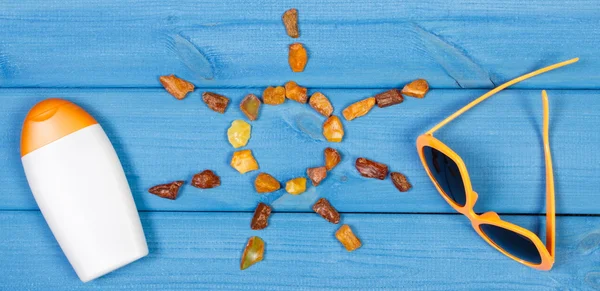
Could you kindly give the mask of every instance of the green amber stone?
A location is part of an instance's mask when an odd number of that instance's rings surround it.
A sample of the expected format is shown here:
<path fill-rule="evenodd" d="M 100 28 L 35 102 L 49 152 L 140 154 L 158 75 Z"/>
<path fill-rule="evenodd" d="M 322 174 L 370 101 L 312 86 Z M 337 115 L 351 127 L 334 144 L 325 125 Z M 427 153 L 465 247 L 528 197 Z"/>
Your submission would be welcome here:
<path fill-rule="evenodd" d="M 249 239 L 242 256 L 240 268 L 242 270 L 246 269 L 251 266 L 258 262 L 262 261 L 264 252 L 264 248 L 265 246 L 264 242 L 259 236 L 254 236 Z"/>
<path fill-rule="evenodd" d="M 240 105 L 240 108 L 244 114 L 248 117 L 249 120 L 253 121 L 257 119 L 259 114 L 259 110 L 261 105 L 261 102 L 259 98 L 253 94 L 248 94 L 242 101 Z"/>

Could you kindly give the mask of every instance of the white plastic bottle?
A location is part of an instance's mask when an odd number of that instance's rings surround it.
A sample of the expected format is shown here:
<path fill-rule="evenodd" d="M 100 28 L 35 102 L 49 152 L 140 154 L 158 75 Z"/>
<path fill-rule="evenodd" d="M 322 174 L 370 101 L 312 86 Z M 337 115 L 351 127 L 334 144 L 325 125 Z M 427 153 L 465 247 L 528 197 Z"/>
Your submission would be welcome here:
<path fill-rule="evenodd" d="M 148 249 L 143 231 L 134 201 L 120 162 L 112 145 L 102 128 L 92 116 L 73 103 L 60 99 L 48 99 L 35 105 L 24 120 L 21 142 L 21 153 L 23 165 L 27 179 L 36 201 L 45 219 L 70 263 L 81 280 L 87 282 L 110 272 L 147 255 Z"/>

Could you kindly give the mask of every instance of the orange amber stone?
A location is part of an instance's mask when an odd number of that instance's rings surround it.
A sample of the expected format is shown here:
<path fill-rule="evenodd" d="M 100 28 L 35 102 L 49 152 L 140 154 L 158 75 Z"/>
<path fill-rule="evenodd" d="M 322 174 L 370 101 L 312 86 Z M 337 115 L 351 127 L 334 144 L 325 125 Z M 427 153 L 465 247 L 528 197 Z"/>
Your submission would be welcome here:
<path fill-rule="evenodd" d="M 341 156 L 337 150 L 328 147 L 324 150 L 325 162 L 325 166 L 327 170 L 328 171 L 329 171 L 335 167 L 341 160 Z"/>
<path fill-rule="evenodd" d="M 343 126 L 341 120 L 337 116 L 333 115 L 326 120 L 323 125 L 323 134 L 327 141 L 332 142 L 341 142 L 343 138 L 344 135 L 344 131 Z"/>
<path fill-rule="evenodd" d="M 372 109 L 376 102 L 376 100 L 374 97 L 370 97 L 363 100 L 356 102 L 344 109 L 342 113 L 345 119 L 349 121 L 354 119 L 365 115 Z"/>
<path fill-rule="evenodd" d="M 258 163 L 253 156 L 251 150 L 242 150 L 234 152 L 230 165 L 235 169 L 242 174 L 251 171 L 259 169 Z"/>
<path fill-rule="evenodd" d="M 285 95 L 286 91 L 284 87 L 280 86 L 275 87 L 269 86 L 264 90 L 263 94 L 263 98 L 264 104 L 273 105 L 278 105 L 284 103 L 285 99 Z"/>
<path fill-rule="evenodd" d="M 281 186 L 278 180 L 266 173 L 260 173 L 256 178 L 254 184 L 255 188 L 258 193 L 268 193 L 273 192 L 280 189 Z"/>
<path fill-rule="evenodd" d="M 335 234 L 336 238 L 343 244 L 347 251 L 351 252 L 361 247 L 362 245 L 361 241 L 355 236 L 350 227 L 346 224 L 344 224 L 338 230 Z"/>
<path fill-rule="evenodd" d="M 401 93 L 408 96 L 419 98 L 423 98 L 429 90 L 429 86 L 427 81 L 423 79 L 420 79 L 413 81 L 405 86 L 402 90 Z"/>
<path fill-rule="evenodd" d="M 309 105 L 314 109 L 321 114 L 326 117 L 329 117 L 333 112 L 333 106 L 325 95 L 319 92 L 315 92 L 311 97 L 309 101 Z"/>
<path fill-rule="evenodd" d="M 292 100 L 296 101 L 300 103 L 306 103 L 308 98 L 307 97 L 307 89 L 298 85 L 295 81 L 290 81 L 285 84 L 285 91 L 286 97 Z"/>
<path fill-rule="evenodd" d="M 294 43 L 289 46 L 289 54 L 288 59 L 289 65 L 293 72 L 302 72 L 307 64 L 308 58 L 307 52 L 301 43 Z"/>
<path fill-rule="evenodd" d="M 185 98 L 188 93 L 194 91 L 194 85 L 187 81 L 177 77 L 174 75 L 170 75 L 168 76 L 160 76 L 159 80 L 165 89 L 172 95 L 179 100 Z"/>

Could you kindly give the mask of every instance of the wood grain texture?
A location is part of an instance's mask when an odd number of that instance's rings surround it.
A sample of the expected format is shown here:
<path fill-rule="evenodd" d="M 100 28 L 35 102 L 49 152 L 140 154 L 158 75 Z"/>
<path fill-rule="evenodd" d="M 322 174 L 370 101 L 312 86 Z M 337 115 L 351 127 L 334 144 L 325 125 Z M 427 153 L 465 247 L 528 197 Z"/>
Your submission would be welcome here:
<path fill-rule="evenodd" d="M 261 94 L 262 90 L 250 89 L 214 90 L 233 99 L 224 116 L 209 110 L 201 99 L 202 90 L 198 90 L 182 101 L 178 101 L 163 90 L 147 89 L 55 89 L 0 89 L 4 108 L 0 112 L 0 179 L 5 195 L 0 195 L 0 209 L 12 210 L 37 209 L 25 179 L 19 157 L 19 129 L 28 109 L 38 101 L 48 97 L 63 97 L 78 103 L 99 120 L 113 143 L 122 161 L 139 210 L 236 211 L 252 211 L 259 201 L 270 203 L 276 211 L 311 211 L 310 207 L 320 197 L 326 197 L 341 212 L 454 212 L 441 198 L 426 175 L 416 153 L 415 142 L 418 135 L 484 92 L 480 90 L 433 90 L 423 99 L 408 98 L 400 105 L 383 109 L 375 108 L 367 115 L 350 122 L 344 121 L 346 136 L 341 144 L 326 143 L 322 138 L 321 125 L 324 119 L 308 106 L 289 101 L 278 107 L 264 106 L 258 121 L 252 122 L 252 136 L 247 147 L 253 151 L 261 170 L 269 173 L 282 182 L 306 174 L 306 168 L 323 165 L 323 149 L 329 146 L 339 149 L 342 155 L 342 162 L 319 187 L 310 187 L 306 193 L 298 196 L 287 195 L 283 190 L 267 195 L 259 195 L 254 191 L 252 183 L 258 172 L 241 175 L 228 165 L 234 149 L 227 142 L 226 131 L 232 120 L 244 118 L 238 107 L 241 99 L 247 93 Z M 502 213 L 544 213 L 545 178 L 541 140 L 541 95 L 539 90 L 509 90 L 501 93 L 472 110 L 440 131 L 437 136 L 462 156 L 466 163 L 475 189 L 480 195 L 475 209 L 482 212 L 492 210 Z M 597 200 L 599 187 L 600 157 L 589 150 L 600 144 L 600 136 L 593 131 L 600 123 L 598 91 L 586 90 L 550 90 L 549 94 L 551 109 L 551 142 L 555 167 L 557 212 L 564 214 L 600 214 Z M 183 187 L 176 201 L 165 200 L 146 192 L 152 185 L 183 179 L 189 182 L 194 173 L 211 168 L 222 180 L 222 187 L 208 190 L 199 190 L 188 185 Z M 384 181 L 361 178 L 354 168 L 355 159 L 361 156 L 388 164 L 391 170 L 405 173 L 414 187 L 409 193 L 399 193 L 388 179 Z M 345 106 L 382 91 L 377 89 L 353 90 L 321 90 L 330 98 L 338 115 Z"/>
<path fill-rule="evenodd" d="M 284 82 L 293 78 L 306 85 L 333 88 L 382 88 L 400 85 L 419 77 L 429 80 L 433 88 L 488 88 L 538 67 L 578 56 L 583 60 L 571 69 L 555 73 L 518 86 L 522 88 L 600 88 L 599 56 L 600 34 L 596 12 L 600 9 L 600 2 L 593 0 L 545 1 L 541 0 L 525 1 L 428 1 L 425 8 L 422 1 L 378 1 L 376 5 L 367 2 L 324 0 L 313 1 L 269 0 L 251 4 L 246 1 L 191 0 L 171 1 L 141 0 L 109 1 L 56 0 L 46 1 L 29 0 L 16 2 L 4 1 L 0 7 L 0 87 L 159 87 L 157 76 L 174 73 L 191 80 L 199 87 L 260 87 Z M 292 74 L 287 64 L 287 47 L 293 40 L 288 37 L 281 22 L 281 14 L 292 6 L 299 9 L 301 37 L 297 40 L 303 42 L 309 51 L 310 59 L 304 74 Z"/>
<path fill-rule="evenodd" d="M 557 258 L 553 269 L 548 272 L 536 271 L 514 262 L 489 246 L 478 236 L 464 217 L 457 215 L 343 215 L 342 222 L 350 224 L 363 243 L 363 247 L 349 254 L 333 236 L 337 226 L 327 222 L 316 214 L 295 214 L 273 213 L 268 229 L 260 231 L 250 231 L 251 213 L 142 213 L 141 216 L 150 249 L 150 256 L 85 285 L 79 281 L 38 212 L 0 212 L 0 282 L 5 290 L 71 290 L 88 289 L 111 290 L 186 289 L 231 290 L 319 289 L 488 290 L 599 290 L 600 217 L 558 217 L 557 222 Z M 265 240 L 266 250 L 264 261 L 244 271 L 239 271 L 239 262 L 246 240 L 253 235 L 261 236 Z M 508 216 L 504 218 L 534 230 L 544 229 L 541 217 Z"/>
<path fill-rule="evenodd" d="M 58 0 L 0 1 L 0 185 L 0 290 L 182 290 L 398 289 L 441 290 L 600 290 L 600 208 L 598 202 L 600 155 L 593 151 L 600 143 L 599 91 L 570 89 L 600 89 L 600 41 L 599 2 L 595 0 L 542 1 L 452 1 L 382 0 L 377 2 L 324 0 L 295 1 L 139 0 L 106 1 Z M 557 260 L 552 272 L 531 270 L 501 255 L 477 236 L 464 216 L 413 214 L 454 212 L 439 196 L 421 166 L 415 151 L 415 137 L 485 91 L 454 88 L 489 88 L 534 69 L 575 57 L 581 57 L 581 62 L 517 85 L 517 89 L 566 89 L 549 91 L 551 110 L 551 139 L 556 177 L 557 213 L 562 214 L 593 214 L 597 216 L 557 216 Z M 37 209 L 19 160 L 19 130 L 27 109 L 47 97 L 64 97 L 81 105 L 99 120 L 116 148 L 132 188 L 150 248 L 150 256 L 86 285 L 78 280 Z M 539 90 L 509 90 L 475 108 L 439 132 L 438 136 L 464 158 L 479 198 L 475 211 L 536 214 L 544 212 L 544 168 L 541 144 L 541 103 Z M 345 124 L 347 134 L 342 144 L 328 144 L 321 136 L 322 117 L 309 108 L 289 101 L 278 107 L 264 106 L 247 148 L 252 149 L 262 169 L 283 182 L 323 163 L 322 149 L 331 145 L 341 151 L 344 160 L 321 185 L 297 197 L 278 192 L 259 196 L 251 185 L 258 172 L 240 175 L 228 165 L 233 150 L 226 140 L 226 130 L 232 120 L 244 118 L 237 106 L 243 96 L 292 79 L 331 98 L 337 116 L 345 106 L 389 88 L 399 87 L 416 78 L 426 78 L 434 89 L 424 100 L 409 98 L 400 106 L 374 110 L 366 116 Z M 176 101 L 159 87 L 158 75 L 174 74 L 233 99 L 225 116 L 214 113 L 201 102 L 201 88 L 182 101 Z M 291 42 L 281 22 L 281 13 L 292 7 L 299 9 L 301 38 L 311 56 L 304 74 L 292 74 L 287 63 L 287 47 Z M 320 197 L 327 197 L 365 245 L 354 253 L 346 252 L 333 235 L 337 227 L 311 212 L 310 206 Z M 213 169 L 222 179 L 222 187 L 204 191 L 186 185 L 175 202 L 146 193 L 149 186 L 181 179 L 188 180 L 203 169 Z M 387 181 L 368 180 L 359 176 L 352 165 L 359 155 L 382 162 L 407 175 L 414 188 L 401 194 Z M 266 260 L 243 272 L 239 270 L 239 258 L 248 236 L 258 235 L 266 240 Z M 268 229 L 253 232 L 248 225 L 257 202 L 267 202 L 275 208 Z M 544 217 L 501 215 L 505 219 L 544 234 Z M 6 89 L 10 88 L 47 87 L 43 89 Z"/>

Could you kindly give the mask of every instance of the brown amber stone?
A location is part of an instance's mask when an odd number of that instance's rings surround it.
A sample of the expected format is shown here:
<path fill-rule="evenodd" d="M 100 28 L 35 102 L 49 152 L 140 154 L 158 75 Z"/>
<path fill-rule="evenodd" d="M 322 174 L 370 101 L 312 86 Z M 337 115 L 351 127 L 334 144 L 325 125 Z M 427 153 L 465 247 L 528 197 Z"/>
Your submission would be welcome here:
<path fill-rule="evenodd" d="M 306 103 L 308 98 L 307 97 L 307 89 L 298 85 L 295 81 L 290 81 L 285 84 L 285 93 L 287 98 L 296 101 L 300 103 Z"/>
<path fill-rule="evenodd" d="M 358 171 L 363 177 L 372 178 L 383 180 L 387 177 L 388 171 L 388 167 L 384 164 L 376 162 L 363 158 L 358 158 L 356 161 L 355 166 Z"/>
<path fill-rule="evenodd" d="M 378 107 L 382 108 L 402 103 L 404 98 L 401 94 L 400 90 L 396 89 L 392 89 L 387 91 L 386 91 L 379 94 L 375 95 L 376 102 L 378 106 Z"/>
<path fill-rule="evenodd" d="M 175 182 L 164 184 L 163 184 L 151 187 L 148 191 L 152 194 L 156 195 L 160 197 L 169 199 L 174 200 L 177 198 L 180 187 L 184 184 L 184 181 L 173 181 Z"/>
<path fill-rule="evenodd" d="M 252 154 L 251 150 L 242 150 L 234 152 L 230 165 L 235 169 L 242 174 L 251 171 L 260 169 L 257 162 L 254 158 Z"/>
<path fill-rule="evenodd" d="M 332 114 L 334 109 L 332 105 L 328 99 L 325 95 L 319 92 L 315 92 L 310 98 L 309 103 L 310 106 L 322 115 L 326 117 L 328 117 Z"/>
<path fill-rule="evenodd" d="M 343 138 L 344 134 L 344 131 L 342 123 L 338 116 L 332 115 L 324 122 L 323 127 L 323 134 L 327 141 L 332 142 L 341 142 Z"/>
<path fill-rule="evenodd" d="M 192 186 L 203 189 L 216 188 L 214 187 L 220 186 L 221 182 L 220 181 L 220 177 L 216 175 L 213 171 L 209 170 L 204 170 L 204 171 L 193 176 L 192 183 L 191 181 Z"/>
<path fill-rule="evenodd" d="M 346 249 L 346 250 L 350 252 L 355 250 L 361 247 L 362 245 L 360 241 L 354 234 L 349 226 L 345 224 L 341 226 L 335 234 L 336 238 L 341 242 Z"/>
<path fill-rule="evenodd" d="M 326 169 L 329 171 L 335 167 L 341 160 L 341 156 L 338 151 L 332 148 L 329 147 L 324 150 L 325 164 Z"/>
<path fill-rule="evenodd" d="M 284 87 L 280 86 L 275 87 L 269 86 L 263 92 L 263 98 L 264 104 L 271 105 L 278 105 L 284 103 L 285 99 L 285 95 L 286 91 Z"/>
<path fill-rule="evenodd" d="M 336 209 L 331 205 L 327 199 L 323 198 L 321 198 L 313 205 L 312 209 L 318 214 L 328 221 L 332 223 L 337 224 L 340 222 L 340 215 Z"/>
<path fill-rule="evenodd" d="M 299 36 L 298 21 L 298 13 L 297 9 L 293 8 L 284 12 L 282 18 L 286 31 L 287 35 L 293 38 L 298 38 Z"/>
<path fill-rule="evenodd" d="M 185 98 L 188 93 L 194 91 L 194 85 L 187 81 L 179 78 L 174 75 L 170 75 L 168 76 L 160 76 L 159 80 L 165 89 L 172 95 L 179 100 Z"/>
<path fill-rule="evenodd" d="M 256 178 L 254 184 L 255 188 L 258 193 L 268 193 L 273 192 L 279 190 L 281 186 L 278 180 L 266 173 L 260 173 Z"/>
<path fill-rule="evenodd" d="M 258 236 L 252 236 L 248 241 L 241 258 L 240 269 L 243 270 L 261 261 L 262 261 L 264 255 L 265 245 L 264 241 Z"/>
<path fill-rule="evenodd" d="M 204 92 L 202 95 L 203 100 L 211 110 L 212 110 L 219 113 L 224 113 L 229 103 L 229 99 L 226 97 L 222 95 L 210 92 Z"/>
<path fill-rule="evenodd" d="M 390 175 L 391 178 L 393 183 L 397 189 L 401 192 L 406 192 L 412 188 L 412 187 L 411 183 L 407 180 L 406 176 L 398 172 L 392 172 Z"/>
<path fill-rule="evenodd" d="M 248 94 L 242 101 L 240 105 L 240 108 L 243 113 L 247 116 L 249 120 L 253 121 L 257 119 L 258 117 L 261 104 L 260 100 L 256 95 L 252 94 Z"/>
<path fill-rule="evenodd" d="M 423 79 L 418 79 L 404 86 L 401 93 L 408 96 L 419 98 L 423 98 L 429 90 L 429 86 L 427 81 Z"/>
<path fill-rule="evenodd" d="M 374 97 L 370 97 L 352 104 L 346 108 L 344 109 L 342 113 L 345 119 L 349 121 L 354 119 L 365 115 L 372 109 L 375 104 L 376 100 Z"/>
<path fill-rule="evenodd" d="M 260 230 L 266 228 L 268 225 L 268 219 L 270 215 L 272 210 L 271 207 L 266 204 L 262 203 L 259 203 L 256 208 L 251 223 L 251 229 L 256 230 Z"/>
<path fill-rule="evenodd" d="M 322 180 L 323 181 L 326 177 L 327 173 L 326 167 L 322 167 L 308 168 L 307 170 L 307 174 L 311 181 L 313 185 L 314 186 L 318 186 Z"/>
<path fill-rule="evenodd" d="M 307 51 L 301 43 L 294 43 L 289 46 L 289 54 L 288 59 L 289 65 L 293 72 L 300 72 L 304 71 L 304 69 L 307 63 L 308 59 Z"/>

